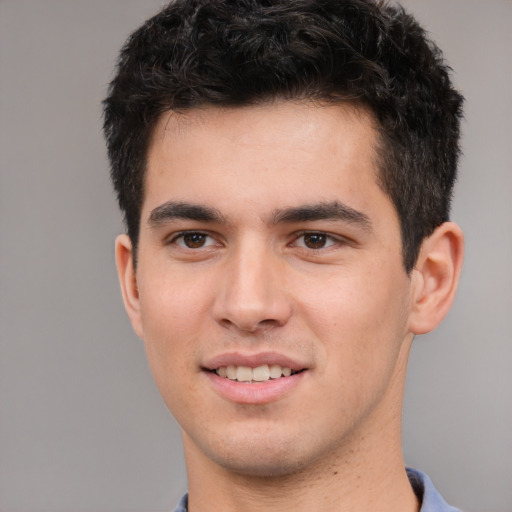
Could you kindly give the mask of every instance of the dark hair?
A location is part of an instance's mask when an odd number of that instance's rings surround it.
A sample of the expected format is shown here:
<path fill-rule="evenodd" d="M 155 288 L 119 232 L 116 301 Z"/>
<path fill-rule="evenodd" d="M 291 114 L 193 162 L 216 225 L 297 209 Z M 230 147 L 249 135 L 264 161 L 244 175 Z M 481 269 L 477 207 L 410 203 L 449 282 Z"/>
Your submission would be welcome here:
<path fill-rule="evenodd" d="M 440 51 L 428 38 L 417 22 L 400 7 L 367 0 L 176 0 L 132 34 L 121 51 L 117 66 L 117 74 L 110 85 L 108 97 L 104 100 L 104 128 L 111 165 L 111 174 L 130 237 L 137 247 L 143 198 L 146 153 L 154 125 L 162 113 L 169 110 L 181 111 L 204 105 L 250 105 L 275 99 L 316 100 L 324 102 L 351 101 L 371 110 L 380 134 L 379 155 L 379 182 L 396 207 L 401 225 L 404 265 L 408 272 L 413 268 L 422 240 L 448 218 L 459 153 L 459 128 L 463 98 L 453 87 Z"/>

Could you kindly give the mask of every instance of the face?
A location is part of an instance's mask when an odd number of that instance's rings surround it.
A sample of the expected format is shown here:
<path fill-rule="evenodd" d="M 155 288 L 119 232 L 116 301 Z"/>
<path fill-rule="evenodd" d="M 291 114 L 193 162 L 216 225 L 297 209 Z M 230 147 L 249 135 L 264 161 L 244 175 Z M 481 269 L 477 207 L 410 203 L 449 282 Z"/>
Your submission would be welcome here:
<path fill-rule="evenodd" d="M 408 330 L 412 284 L 403 267 L 399 222 L 392 203 L 377 184 L 376 135 L 369 114 L 346 105 L 324 106 L 283 102 L 266 105 L 231 109 L 209 108 L 161 117 L 149 151 L 136 273 L 132 275 L 128 240 L 119 241 L 125 262 L 126 304 L 135 329 L 144 340 L 150 365 L 162 397 L 182 427 L 186 451 L 231 471 L 257 475 L 283 474 L 313 465 L 333 454 L 348 456 L 363 439 L 378 438 L 385 425 L 399 424 L 401 396 L 408 350 L 412 336 Z"/>

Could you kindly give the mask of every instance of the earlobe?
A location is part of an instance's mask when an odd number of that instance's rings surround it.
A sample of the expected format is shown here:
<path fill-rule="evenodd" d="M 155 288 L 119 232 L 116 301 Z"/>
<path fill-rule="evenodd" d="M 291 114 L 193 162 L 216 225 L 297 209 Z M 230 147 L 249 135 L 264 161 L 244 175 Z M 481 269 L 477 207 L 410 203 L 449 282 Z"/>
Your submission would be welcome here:
<path fill-rule="evenodd" d="M 414 283 L 412 301 L 412 306 L 409 324 L 410 331 L 416 334 L 423 334 L 431 331 L 442 321 L 452 305 L 456 292 L 462 267 L 464 254 L 464 240 L 462 232 L 459 226 L 451 222 L 446 222 L 436 228 L 432 235 L 423 241 L 413 273 Z"/>
<path fill-rule="evenodd" d="M 134 263 L 133 247 L 129 235 L 123 234 L 116 237 L 115 248 L 115 255 L 117 268 L 121 291 L 125 309 L 130 319 L 133 328 L 137 335 L 142 338 L 142 328 L 139 303 L 139 294 Z"/>

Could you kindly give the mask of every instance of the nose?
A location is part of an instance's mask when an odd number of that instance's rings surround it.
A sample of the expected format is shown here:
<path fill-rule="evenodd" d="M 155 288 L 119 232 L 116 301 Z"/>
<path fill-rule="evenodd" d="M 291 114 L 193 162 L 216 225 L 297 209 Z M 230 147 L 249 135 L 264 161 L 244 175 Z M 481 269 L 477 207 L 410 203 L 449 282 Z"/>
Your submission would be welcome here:
<path fill-rule="evenodd" d="M 240 331 L 253 333 L 284 325 L 289 320 L 292 310 L 286 289 L 283 263 L 275 253 L 269 248 L 264 248 L 257 244 L 248 243 L 234 252 L 224 263 L 219 293 L 217 294 L 213 308 L 213 313 L 216 321 L 225 327 Z"/>

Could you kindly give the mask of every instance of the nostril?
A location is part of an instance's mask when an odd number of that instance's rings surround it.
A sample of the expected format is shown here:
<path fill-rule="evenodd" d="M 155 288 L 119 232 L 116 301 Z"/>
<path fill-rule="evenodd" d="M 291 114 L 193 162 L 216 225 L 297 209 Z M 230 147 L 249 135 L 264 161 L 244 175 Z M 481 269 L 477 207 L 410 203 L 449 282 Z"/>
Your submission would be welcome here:
<path fill-rule="evenodd" d="M 280 325 L 279 321 L 275 319 L 268 319 L 257 321 L 252 322 L 247 320 L 245 321 L 238 321 L 236 322 L 227 318 L 223 318 L 219 321 L 221 325 L 226 328 L 234 328 L 240 331 L 253 333 L 259 331 L 264 331 L 276 327 Z"/>
<path fill-rule="evenodd" d="M 262 328 L 271 327 L 275 327 L 279 325 L 279 322 L 275 319 L 267 319 L 259 322 L 259 326 Z"/>

